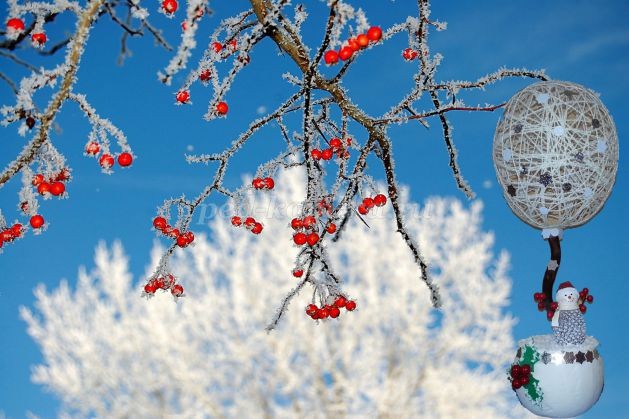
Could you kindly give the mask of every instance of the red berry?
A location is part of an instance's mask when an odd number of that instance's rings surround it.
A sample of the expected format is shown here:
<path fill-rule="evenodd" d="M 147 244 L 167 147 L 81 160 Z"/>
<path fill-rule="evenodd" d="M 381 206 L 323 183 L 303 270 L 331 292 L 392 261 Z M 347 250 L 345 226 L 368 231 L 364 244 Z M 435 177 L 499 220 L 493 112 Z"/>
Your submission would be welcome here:
<path fill-rule="evenodd" d="M 558 308 L 558 302 L 553 302 L 552 304 L 551 302 L 550 308 L 552 311 L 556 311 Z"/>
<path fill-rule="evenodd" d="M 25 27 L 24 23 L 21 19 L 17 18 L 12 18 L 7 21 L 7 29 L 9 33 L 14 32 L 21 32 L 23 31 Z"/>
<path fill-rule="evenodd" d="M 322 154 L 320 150 L 318 149 L 314 149 L 312 150 L 311 151 L 311 155 L 314 160 L 319 160 L 322 158 Z"/>
<path fill-rule="evenodd" d="M 580 304 L 579 307 L 579 311 L 580 309 L 581 313 L 586 313 L 587 309 L 587 308 L 584 304 Z"/>
<path fill-rule="evenodd" d="M 180 232 L 179 229 L 175 228 L 171 229 L 167 228 L 163 231 L 164 234 L 176 239 L 180 236 Z"/>
<path fill-rule="evenodd" d="M 256 222 L 253 227 L 251 231 L 255 234 L 259 234 L 261 233 L 263 229 L 263 225 L 261 223 L 257 222 Z"/>
<path fill-rule="evenodd" d="M 324 55 L 324 60 L 327 65 L 332 65 L 337 63 L 339 58 L 339 56 L 337 52 L 333 50 L 328 50 Z"/>
<path fill-rule="evenodd" d="M 229 43 L 229 46 L 233 53 L 237 48 L 237 41 L 236 39 L 232 39 Z"/>
<path fill-rule="evenodd" d="M 592 295 L 588 295 L 586 298 L 586 301 L 589 303 L 593 303 L 593 297 Z"/>
<path fill-rule="evenodd" d="M 521 365 L 521 372 L 523 376 L 528 376 L 531 372 L 531 368 L 529 364 L 523 364 L 525 365 Z"/>
<path fill-rule="evenodd" d="M 358 44 L 361 48 L 365 48 L 369 43 L 369 37 L 365 34 L 361 34 L 357 36 L 356 40 Z"/>
<path fill-rule="evenodd" d="M 183 295 L 184 291 L 183 287 L 179 284 L 177 284 L 173 286 L 171 290 L 172 295 L 176 297 L 179 297 Z"/>
<path fill-rule="evenodd" d="M 530 376 L 528 375 L 523 375 L 520 379 L 521 385 L 524 386 L 528 385 L 530 381 Z"/>
<path fill-rule="evenodd" d="M 32 43 L 37 46 L 42 46 L 46 43 L 47 39 L 47 37 L 45 33 L 36 33 L 32 34 L 31 39 Z"/>
<path fill-rule="evenodd" d="M 263 181 L 266 188 L 269 189 L 269 190 L 274 188 L 274 180 L 270 177 L 266 177 Z"/>
<path fill-rule="evenodd" d="M 110 168 L 114 165 L 115 161 L 113 157 L 108 154 L 104 154 L 100 157 L 99 162 L 100 166 L 105 169 L 109 169 Z"/>
<path fill-rule="evenodd" d="M 364 198 L 362 204 L 368 209 L 370 209 L 374 207 L 375 205 L 374 201 L 372 198 L 366 197 L 368 198 Z"/>
<path fill-rule="evenodd" d="M 185 239 L 187 238 L 182 235 L 178 235 L 176 239 L 176 242 L 179 247 L 185 247 L 188 245 L 188 241 Z"/>
<path fill-rule="evenodd" d="M 387 199 L 385 195 L 381 194 L 377 194 L 373 199 L 374 203 L 376 206 L 381 207 L 385 205 L 387 201 Z"/>
<path fill-rule="evenodd" d="M 252 186 L 256 189 L 261 189 L 264 187 L 264 183 L 262 179 L 260 178 L 254 178 L 252 181 Z"/>
<path fill-rule="evenodd" d="M 162 3 L 162 8 L 167 14 L 171 14 L 175 13 L 178 7 L 178 4 L 176 0 L 164 0 Z"/>
<path fill-rule="evenodd" d="M 37 186 L 44 182 L 44 177 L 42 174 L 38 174 L 33 177 L 32 184 L 33 186 Z"/>
<path fill-rule="evenodd" d="M 354 52 L 358 51 L 361 48 L 356 39 L 352 38 L 349 38 L 347 42 L 348 45 L 353 51 Z"/>
<path fill-rule="evenodd" d="M 40 215 L 39 214 L 32 216 L 30 219 L 30 224 L 33 228 L 37 229 L 41 228 L 44 224 L 45 223 L 44 218 Z"/>
<path fill-rule="evenodd" d="M 184 90 L 183 91 L 179 91 L 176 96 L 177 103 L 178 102 L 184 104 L 189 102 L 190 96 L 189 92 Z"/>
<path fill-rule="evenodd" d="M 303 218 L 303 227 L 306 228 L 310 228 L 316 224 L 316 220 L 314 216 L 310 215 Z"/>
<path fill-rule="evenodd" d="M 323 150 L 321 155 L 322 155 L 323 160 L 329 160 L 332 158 L 333 154 L 333 153 L 332 149 L 328 148 L 327 148 Z"/>
<path fill-rule="evenodd" d="M 297 230 L 303 227 L 303 223 L 301 219 L 297 218 L 293 218 L 291 221 L 291 227 L 296 230 Z"/>
<path fill-rule="evenodd" d="M 10 230 L 12 235 L 17 238 L 18 237 L 20 237 L 22 233 L 22 228 L 23 228 L 22 224 L 17 223 L 13 225 Z"/>
<path fill-rule="evenodd" d="M 356 305 L 355 301 L 348 301 L 345 306 L 346 310 L 351 311 L 355 310 L 356 306 Z"/>
<path fill-rule="evenodd" d="M 540 302 L 541 300 L 540 295 L 541 294 L 537 292 L 535 293 L 534 294 L 534 301 L 536 302 Z"/>
<path fill-rule="evenodd" d="M 94 156 L 99 153 L 100 149 L 100 146 L 98 142 L 94 141 L 90 141 L 86 146 L 85 149 L 85 153 L 89 155 Z"/>
<path fill-rule="evenodd" d="M 318 318 L 323 319 L 327 318 L 329 316 L 329 312 L 327 306 L 322 308 L 317 311 L 318 317 Z"/>
<path fill-rule="evenodd" d="M 547 300 L 546 299 L 546 294 L 542 292 L 541 294 L 540 292 L 540 297 L 541 301 Z"/>
<path fill-rule="evenodd" d="M 348 46 L 343 46 L 345 47 L 342 47 L 338 54 L 339 58 L 344 61 L 348 60 L 352 56 L 354 51 Z"/>
<path fill-rule="evenodd" d="M 511 366 L 511 375 L 514 379 L 515 378 L 519 377 L 522 373 L 522 369 L 520 365 L 516 364 Z"/>
<path fill-rule="evenodd" d="M 553 317 L 555 313 L 556 312 L 552 310 L 548 310 L 550 311 L 547 311 L 547 320 L 551 321 Z"/>
<path fill-rule="evenodd" d="M 328 309 L 329 314 L 331 318 L 335 318 L 339 317 L 340 313 L 340 312 L 339 308 L 335 307 L 332 307 Z"/>
<path fill-rule="evenodd" d="M 309 304 L 306 308 L 306 314 L 309 314 L 307 315 L 312 316 L 318 309 L 318 307 L 317 306 L 313 304 Z"/>
<path fill-rule="evenodd" d="M 191 244 L 194 241 L 195 237 L 193 232 L 189 231 L 184 233 L 180 236 L 185 238 L 187 244 Z"/>
<path fill-rule="evenodd" d="M 582 291 L 587 295 L 589 294 L 589 290 L 586 286 Z"/>
<path fill-rule="evenodd" d="M 419 53 L 411 48 L 407 48 L 403 51 L 402 55 L 404 59 L 408 61 L 412 61 L 413 59 L 417 58 L 418 54 Z"/>
<path fill-rule="evenodd" d="M 362 204 L 358 206 L 358 212 L 362 215 L 366 215 L 368 213 L 368 209 Z"/>
<path fill-rule="evenodd" d="M 151 281 L 144 286 L 144 289 L 145 293 L 150 294 L 154 294 L 157 288 L 156 287 L 153 282 L 154 281 Z"/>
<path fill-rule="evenodd" d="M 13 240 L 15 238 L 14 237 L 11 230 L 9 229 L 5 230 L 0 233 L 0 242 L 9 242 Z"/>
<path fill-rule="evenodd" d="M 223 115 L 227 114 L 228 112 L 228 106 L 226 102 L 220 101 L 216 106 L 216 110 L 218 114 Z"/>
<path fill-rule="evenodd" d="M 330 140 L 330 146 L 333 148 L 340 148 L 342 145 L 342 143 L 340 139 L 335 137 Z"/>
<path fill-rule="evenodd" d="M 294 277 L 299 278 L 303 276 L 303 272 L 304 273 L 302 269 L 294 269 L 292 273 Z"/>
<path fill-rule="evenodd" d="M 541 301 L 539 302 L 538 303 L 538 310 L 540 311 L 544 311 L 546 307 L 546 306 L 545 302 Z"/>
<path fill-rule="evenodd" d="M 335 224 L 334 223 L 330 223 L 327 227 L 327 232 L 331 234 L 334 234 L 336 232 L 337 228 Z"/>
<path fill-rule="evenodd" d="M 222 49 L 223 47 L 221 43 L 217 42 L 213 42 L 212 45 L 213 50 L 217 53 L 219 53 Z"/>
<path fill-rule="evenodd" d="M 53 182 L 50 186 L 50 193 L 55 196 L 59 196 L 65 192 L 65 185 L 61 182 Z"/>
<path fill-rule="evenodd" d="M 210 80 L 211 76 L 211 71 L 208 69 L 206 69 L 202 71 L 201 72 L 199 75 L 199 79 L 202 81 L 206 81 Z"/>
<path fill-rule="evenodd" d="M 237 227 L 241 226 L 242 222 L 241 218 L 238 216 L 233 216 L 231 219 L 231 223 L 232 225 Z"/>
<path fill-rule="evenodd" d="M 245 220 L 244 225 L 245 223 L 245 227 L 250 228 L 252 228 L 255 224 L 256 222 L 254 218 L 252 217 L 247 217 Z"/>
<path fill-rule="evenodd" d="M 153 225 L 156 229 L 160 230 L 164 230 L 167 226 L 168 225 L 166 220 L 164 217 L 158 216 L 159 217 L 155 217 L 153 221 Z"/>
<path fill-rule="evenodd" d="M 313 232 L 309 234 L 308 233 L 307 240 L 308 245 L 312 247 L 313 246 L 319 241 L 319 236 L 317 233 Z"/>
<path fill-rule="evenodd" d="M 335 300 L 334 304 L 336 307 L 341 308 L 345 307 L 347 302 L 346 298 L 342 296 L 340 296 Z"/>
<path fill-rule="evenodd" d="M 43 182 L 38 186 L 37 190 L 39 194 L 43 195 L 47 193 L 50 193 L 50 187 L 51 185 L 47 182 Z"/>
<path fill-rule="evenodd" d="M 154 288 L 157 289 L 165 289 L 165 283 L 163 279 L 164 278 L 157 278 L 152 281 Z"/>
<path fill-rule="evenodd" d="M 512 385 L 515 389 L 520 389 L 518 388 L 522 387 L 522 383 L 521 379 L 518 378 L 513 380 Z"/>
<path fill-rule="evenodd" d="M 380 27 L 374 26 L 368 30 L 367 35 L 368 39 L 373 42 L 376 42 L 380 40 L 382 36 L 382 30 Z"/>
<path fill-rule="evenodd" d="M 126 152 L 122 152 L 118 157 L 118 164 L 123 167 L 127 167 L 131 165 L 133 161 L 133 157 L 130 153 Z"/>
<path fill-rule="evenodd" d="M 305 244 L 307 239 L 305 234 L 300 232 L 297 232 L 293 237 L 293 239 L 294 243 L 301 246 L 301 245 Z"/>
<path fill-rule="evenodd" d="M 185 31 L 187 30 L 187 22 L 185 21 L 184 20 L 181 24 L 182 30 Z"/>

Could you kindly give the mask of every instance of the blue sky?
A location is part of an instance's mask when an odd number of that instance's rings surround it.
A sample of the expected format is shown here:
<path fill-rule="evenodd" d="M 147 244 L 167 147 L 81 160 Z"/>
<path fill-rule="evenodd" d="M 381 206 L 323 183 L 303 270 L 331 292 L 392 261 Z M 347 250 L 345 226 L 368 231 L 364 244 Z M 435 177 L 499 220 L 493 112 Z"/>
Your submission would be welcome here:
<path fill-rule="evenodd" d="M 0 258 L 0 407 L 9 417 L 22 417 L 28 409 L 45 417 L 53 416 L 59 404 L 55 397 L 30 382 L 30 367 L 42 359 L 18 314 L 19 305 L 33 306 L 33 287 L 41 282 L 54 289 L 62 278 L 75 279 L 78 265 L 92 265 L 93 248 L 101 238 L 109 242 L 120 237 L 131 258 L 131 267 L 136 277 L 143 272 L 154 237 L 149 223 L 162 199 L 184 193 L 194 196 L 208 181 L 211 168 L 186 165 L 183 156 L 190 144 L 196 153 L 218 151 L 256 116 L 259 105 L 270 109 L 287 96 L 281 73 L 297 69 L 267 40 L 252 55 L 252 62 L 229 92 L 230 117 L 209 124 L 201 119 L 211 94 L 198 85 L 192 89 L 193 106 L 173 107 L 178 77 L 170 89 L 157 83 L 156 72 L 167 64 L 170 54 L 155 46 L 150 38 L 130 40 L 133 56 L 121 67 L 116 65 L 120 32 L 105 18 L 94 31 L 78 74 L 77 91 L 85 93 L 92 104 L 125 132 L 138 158 L 131 169 L 104 176 L 93 160 L 81 156 L 89 127 L 81 113 L 72 105 L 66 106 L 57 121 L 63 130 L 54 136 L 58 148 L 66 155 L 75 175 L 69 186 L 70 200 L 44 202 L 42 210 L 50 221 L 48 232 L 35 238 L 31 235 L 15 245 L 6 247 Z M 588 331 L 599 340 L 606 365 L 606 387 L 598 404 L 584 416 L 588 418 L 629 418 L 629 403 L 625 400 L 629 384 L 626 366 L 628 271 L 622 260 L 628 254 L 627 237 L 629 230 L 623 211 L 628 203 L 624 139 L 629 128 L 625 117 L 629 62 L 629 28 L 626 24 L 629 8 L 627 1 L 532 1 L 434 2 L 431 18 L 449 22 L 447 32 L 432 32 L 432 51 L 445 55 L 437 79 L 475 79 L 502 66 L 545 69 L 551 78 L 579 83 L 598 91 L 616 123 L 620 144 L 620 165 L 615 189 L 603 210 L 590 223 L 565 233 L 560 281 L 570 280 L 579 288 L 587 285 L 597 300 L 587 313 Z M 461 169 L 485 205 L 485 228 L 495 232 L 497 249 L 508 249 L 512 255 L 513 292 L 510 311 L 520 319 L 514 331 L 515 339 L 548 332 L 548 323 L 536 309 L 531 296 L 540 287 L 549 249 L 538 232 L 517 219 L 508 208 L 498 188 L 491 159 L 492 137 L 500 112 L 451 114 Z M 466 200 L 456 188 L 447 164 L 448 157 L 435 120 L 433 128 L 429 132 L 418 124 L 391 129 L 399 181 L 410 186 L 412 199 L 420 203 L 429 195 L 452 195 Z M 345 84 L 354 100 L 372 114 L 383 113 L 412 86 L 412 68 L 399 57 L 406 38 L 399 36 L 387 46 L 364 55 L 350 72 Z M 387 27 L 415 12 L 414 1 L 353 2 L 364 7 L 371 23 Z M 276 151 L 269 141 L 255 140 L 230 167 L 227 182 L 230 187 L 239 184 L 241 171 L 252 172 L 265 157 L 271 157 Z M 503 102 L 531 81 L 511 80 L 489 87 L 486 91 L 463 96 L 470 105 Z M 1 166 L 23 144 L 12 129 L 2 129 Z M 13 220 L 18 181 L 0 190 L 0 206 L 9 220 Z M 208 33 L 218 19 L 245 6 L 243 1 L 234 1 L 226 12 L 222 1 L 202 33 Z M 157 15 L 154 23 L 171 27 L 168 38 L 175 43 L 180 20 L 169 21 Z M 305 38 L 316 41 L 320 35 L 320 14 L 313 11 L 313 23 Z M 0 84 L 0 104 L 11 103 L 9 89 Z M 62 37 L 64 20 L 60 19 L 48 35 Z M 14 71 L 3 61 L 3 70 Z"/>

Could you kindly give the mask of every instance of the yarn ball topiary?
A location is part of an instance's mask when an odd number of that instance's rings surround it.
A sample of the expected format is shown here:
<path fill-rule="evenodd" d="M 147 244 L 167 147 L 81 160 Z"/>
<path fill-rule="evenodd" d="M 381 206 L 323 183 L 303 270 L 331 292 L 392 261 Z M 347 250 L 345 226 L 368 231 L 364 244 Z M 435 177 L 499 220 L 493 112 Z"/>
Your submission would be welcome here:
<path fill-rule="evenodd" d="M 613 120 L 596 93 L 585 87 L 571 82 L 555 81 L 544 81 L 529 86 L 515 94 L 509 101 L 495 131 L 493 146 L 493 160 L 499 183 L 502 187 L 505 199 L 516 216 L 533 227 L 546 230 L 576 227 L 587 222 L 600 211 L 611 192 L 616 176 L 619 152 L 617 133 Z"/>

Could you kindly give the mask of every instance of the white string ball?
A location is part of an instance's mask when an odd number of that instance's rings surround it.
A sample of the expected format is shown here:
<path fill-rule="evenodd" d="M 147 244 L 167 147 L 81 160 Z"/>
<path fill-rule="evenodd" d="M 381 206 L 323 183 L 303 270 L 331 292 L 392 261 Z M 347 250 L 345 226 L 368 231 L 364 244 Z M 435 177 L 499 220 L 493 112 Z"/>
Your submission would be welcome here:
<path fill-rule="evenodd" d="M 504 196 L 515 215 L 528 224 L 539 229 L 564 229 L 584 224 L 600 211 L 611 192 L 615 180 L 619 155 L 617 133 L 612 119 L 596 93 L 578 84 L 560 81 L 544 81 L 529 86 L 515 94 L 508 102 L 495 131 L 493 146 L 493 160 L 499 182 L 503 189 Z"/>

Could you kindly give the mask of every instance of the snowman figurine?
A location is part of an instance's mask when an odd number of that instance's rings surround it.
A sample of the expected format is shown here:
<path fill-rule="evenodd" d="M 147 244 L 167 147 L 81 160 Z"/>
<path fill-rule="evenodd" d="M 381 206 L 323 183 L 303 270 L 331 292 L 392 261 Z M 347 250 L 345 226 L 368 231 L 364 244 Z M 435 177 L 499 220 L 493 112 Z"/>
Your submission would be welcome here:
<path fill-rule="evenodd" d="M 565 345 L 570 344 L 574 345 L 581 344 L 585 341 L 586 335 L 586 328 L 585 321 L 579 307 L 579 293 L 570 282 L 565 282 L 560 285 L 556 295 L 556 300 L 558 303 L 558 307 L 552 319 L 552 328 L 554 332 L 554 337 L 556 342 L 561 345 Z"/>

